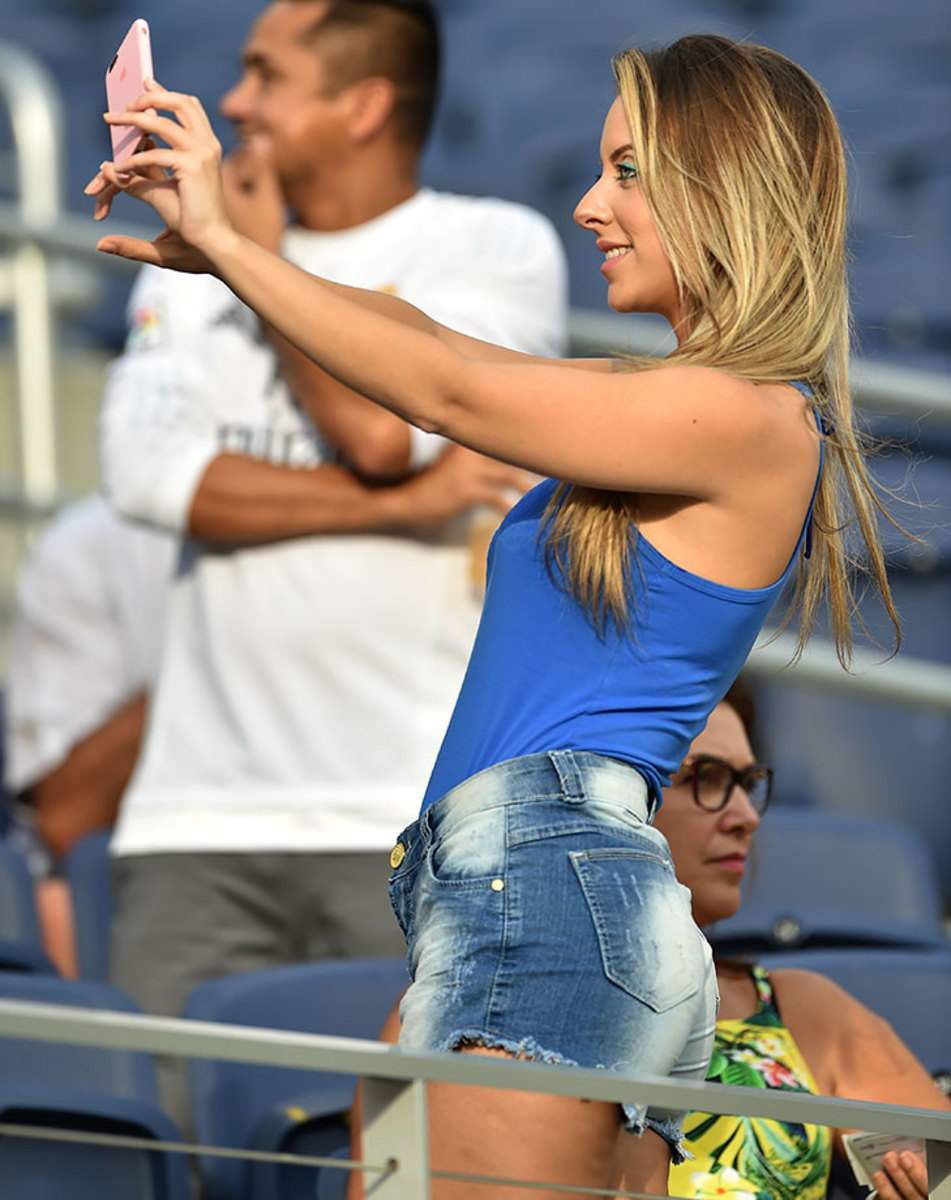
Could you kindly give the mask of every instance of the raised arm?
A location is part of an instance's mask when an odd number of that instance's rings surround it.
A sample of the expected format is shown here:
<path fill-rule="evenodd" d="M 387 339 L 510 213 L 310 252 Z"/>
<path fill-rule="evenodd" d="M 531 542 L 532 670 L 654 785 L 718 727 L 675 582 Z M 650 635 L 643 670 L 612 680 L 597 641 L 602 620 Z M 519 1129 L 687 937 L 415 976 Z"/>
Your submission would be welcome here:
<path fill-rule="evenodd" d="M 567 341 L 567 328 L 551 319 L 559 296 L 563 304 L 568 282 L 562 249 L 553 230 L 546 241 L 537 225 L 526 230 L 526 212 L 517 214 L 522 224 L 509 232 L 509 238 L 528 234 L 535 250 L 535 261 L 515 269 L 507 258 L 504 273 L 496 269 L 500 251 L 496 250 L 486 272 L 478 273 L 479 248 L 462 247 L 451 278 L 443 282 L 437 298 L 427 297 L 427 312 L 444 314 L 441 323 L 396 295 L 324 281 L 326 287 L 361 308 L 428 332 L 473 361 L 561 364 L 602 373 L 618 369 L 619 361 L 613 358 L 554 359 Z M 224 208 L 232 228 L 277 256 L 285 228 L 283 201 L 262 150 L 245 146 L 227 156 L 221 168 Z M 160 246 L 120 236 L 103 240 L 99 247 L 123 256 L 177 269 L 204 270 L 208 267 L 176 261 L 171 244 Z M 270 326 L 266 327 L 290 379 L 309 390 L 308 384 L 328 380 L 326 373 L 312 374 L 317 366 Z M 115 173 L 110 170 L 97 174 L 85 190 L 96 198 L 95 219 L 104 220 L 119 189 L 108 181 Z M 334 400 L 327 405 L 318 397 L 321 408 L 314 418 L 334 444 L 339 444 L 326 420 L 335 421 Z M 158 183 L 166 178 L 163 167 L 141 168 Z M 474 292 L 482 292 L 482 303 L 475 308 L 469 299 Z M 155 146 L 153 139 L 146 138 L 142 145 Z M 467 251 L 475 261 L 466 262 Z"/>
<path fill-rule="evenodd" d="M 132 172 L 117 176 L 112 166 L 104 167 L 105 178 L 153 205 L 171 230 L 149 245 L 104 238 L 100 248 L 183 270 L 209 271 L 219 276 L 267 322 L 334 377 L 421 428 L 437 432 L 481 452 L 541 473 L 596 487 L 635 491 L 669 492 L 708 500 L 744 487 L 751 474 L 762 482 L 784 467 L 789 455 L 791 422 L 781 429 L 755 388 L 715 371 L 689 367 L 621 374 L 495 356 L 487 349 L 475 360 L 428 317 L 403 305 L 394 310 L 392 298 L 361 296 L 358 305 L 346 289 L 331 286 L 300 271 L 237 234 L 226 218 L 220 186 L 220 147 L 197 99 L 163 91 L 156 86 L 136 103 L 172 112 L 173 118 L 132 111 L 109 119 L 130 123 L 168 142 L 169 149 L 147 151 L 127 161 Z M 168 178 L 137 173 L 169 169 Z"/>
<path fill-rule="evenodd" d="M 311 534 L 395 530 L 429 530 L 471 506 L 488 504 L 501 509 L 510 493 L 526 487 L 520 471 L 468 453 L 443 455 L 434 465 L 397 486 L 373 487 L 340 465 L 320 462 L 319 444 L 311 424 L 288 408 L 288 423 L 272 431 L 242 426 L 243 378 L 224 377 L 230 345 L 228 294 L 212 281 L 182 281 L 160 272 L 144 271 L 130 298 L 130 335 L 126 352 L 108 371 L 100 423 L 100 447 L 104 486 L 115 508 L 126 517 L 211 542 L 251 545 Z M 252 366 L 247 386 L 254 390 L 262 383 L 255 374 L 271 369 L 261 362 Z M 221 404 L 222 387 L 229 400 Z"/>

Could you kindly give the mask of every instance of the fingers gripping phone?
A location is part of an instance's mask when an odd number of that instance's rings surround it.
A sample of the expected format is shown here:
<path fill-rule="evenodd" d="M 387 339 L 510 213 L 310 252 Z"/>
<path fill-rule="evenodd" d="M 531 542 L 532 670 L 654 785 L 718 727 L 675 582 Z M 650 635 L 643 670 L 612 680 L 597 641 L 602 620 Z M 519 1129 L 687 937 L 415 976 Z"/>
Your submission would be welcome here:
<path fill-rule="evenodd" d="M 144 91 L 144 80 L 153 76 L 149 26 L 146 20 L 139 18 L 133 22 L 110 63 L 105 76 L 108 111 L 121 112 Z M 133 153 L 142 139 L 141 131 L 132 126 L 113 125 L 110 129 L 114 162 L 121 162 Z"/>

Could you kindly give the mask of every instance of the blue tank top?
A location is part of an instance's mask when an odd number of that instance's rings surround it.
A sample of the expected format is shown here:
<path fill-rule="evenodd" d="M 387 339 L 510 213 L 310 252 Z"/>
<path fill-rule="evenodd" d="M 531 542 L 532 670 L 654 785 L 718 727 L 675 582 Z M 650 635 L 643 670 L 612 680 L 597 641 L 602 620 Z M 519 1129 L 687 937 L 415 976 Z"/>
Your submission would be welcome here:
<path fill-rule="evenodd" d="M 531 490 L 507 514 L 490 546 L 484 608 L 466 675 L 423 800 L 423 809 L 473 774 L 506 759 L 559 749 L 589 751 L 631 763 L 645 778 L 656 800 L 682 762 L 686 750 L 743 666 L 764 621 L 791 572 L 809 527 L 823 460 L 820 440 L 819 474 L 799 543 L 780 579 L 764 589 L 739 589 L 704 579 L 671 563 L 642 536 L 637 537 L 631 574 L 633 592 L 631 629 L 621 630 L 610 620 L 600 636 L 588 615 L 548 568 L 540 522 L 558 482 L 548 479 Z"/>

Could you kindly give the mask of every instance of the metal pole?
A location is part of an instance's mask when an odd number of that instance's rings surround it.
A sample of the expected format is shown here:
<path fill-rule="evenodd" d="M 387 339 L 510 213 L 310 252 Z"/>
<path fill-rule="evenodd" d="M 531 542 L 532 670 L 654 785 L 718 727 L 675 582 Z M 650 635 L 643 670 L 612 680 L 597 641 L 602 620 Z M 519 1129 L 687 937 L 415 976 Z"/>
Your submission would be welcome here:
<path fill-rule="evenodd" d="M 745 668 L 749 673 L 765 679 L 778 679 L 785 685 L 816 685 L 826 691 L 947 712 L 951 711 L 951 667 L 906 655 L 883 661 L 885 655 L 859 647 L 855 650 L 850 671 L 845 671 L 839 663 L 833 643 L 821 638 L 814 638 L 806 646 L 800 659 L 794 662 L 796 639 L 790 632 L 775 637 L 767 633 L 762 635 L 752 651 Z"/>
<path fill-rule="evenodd" d="M 366 1175 L 365 1182 L 366 1195 L 373 1200 L 430 1200 L 430 1181 L 428 1163 L 428 1138 L 425 1083 L 421 1080 L 412 1081 L 374 1078 L 364 1078 L 363 1083 L 363 1160 L 371 1162 L 393 1162 L 393 1171 L 375 1178 Z"/>
<path fill-rule="evenodd" d="M 926 1140 L 926 1159 L 928 1172 L 929 1194 L 930 1200 L 951 1200 L 951 1143 Z"/>
<path fill-rule="evenodd" d="M 54 334 L 47 261 L 42 247 L 26 240 L 13 255 L 11 267 L 17 370 L 19 447 L 23 495 L 32 504 L 47 504 L 55 494 L 58 476 L 55 433 L 56 429 L 53 372 Z M 48 70 L 37 58 L 21 49 L 0 42 L 0 92 L 9 110 L 16 156 L 19 207 L 25 221 L 35 225 L 54 225 L 61 210 L 62 189 L 60 163 L 63 123 L 57 84 Z"/>

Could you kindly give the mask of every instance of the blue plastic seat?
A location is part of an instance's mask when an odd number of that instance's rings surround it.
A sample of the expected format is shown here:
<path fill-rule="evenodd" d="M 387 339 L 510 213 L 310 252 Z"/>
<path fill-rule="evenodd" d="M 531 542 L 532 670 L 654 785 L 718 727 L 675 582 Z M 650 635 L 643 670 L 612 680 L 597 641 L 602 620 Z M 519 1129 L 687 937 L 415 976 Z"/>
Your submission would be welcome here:
<path fill-rule="evenodd" d="M 4 692 L 0 688 L 0 839 L 4 836 L 9 823 L 8 799 L 5 783 L 5 755 Z"/>
<path fill-rule="evenodd" d="M 854 817 L 810 809 L 771 809 L 758 832 L 738 914 L 707 929 L 709 939 L 719 953 L 762 952 L 784 948 L 829 945 L 888 945 L 914 947 L 947 947 L 942 921 L 941 893 L 935 865 L 922 841 L 908 828 L 890 820 Z"/>
<path fill-rule="evenodd" d="M 814 971 L 827 976 L 887 1021 L 927 1069 L 940 1080 L 947 1091 L 951 1077 L 951 1037 L 947 1017 L 951 1010 L 951 950 L 915 950 L 878 947 L 874 948 L 834 948 L 763 956 L 761 962 L 770 967 L 792 967 Z"/>
<path fill-rule="evenodd" d="M 184 1156 L 163 1151 L 86 1142 L 76 1143 L 7 1134 L 0 1137 L 0 1174 L 4 1195 L 23 1200 L 99 1200 L 189 1200 L 189 1180 Z M 8 1084 L 0 1081 L 0 1122 L 42 1130 L 68 1131 L 92 1135 L 121 1136 L 165 1142 L 178 1142 L 181 1136 L 171 1121 L 156 1106 L 137 1101 L 59 1085 Z"/>
<path fill-rule="evenodd" d="M 193 990 L 182 1012 L 185 1018 L 354 1038 L 376 1038 L 393 1005 L 410 981 L 403 959 L 329 961 L 288 966 L 210 981 Z M 338 1074 L 196 1059 L 190 1063 L 195 1127 L 200 1142 L 222 1146 L 326 1154 L 347 1142 L 349 1136 L 343 1115 L 351 1106 L 356 1078 Z M 261 1199 L 268 1195 L 287 1200 L 300 1196 L 314 1197 L 314 1169 L 256 1163 L 247 1168 L 241 1161 L 207 1157 L 200 1162 L 206 1200 Z"/>
<path fill-rule="evenodd" d="M 109 949 L 113 905 L 112 890 L 111 861 L 109 853 L 110 831 L 104 830 L 86 836 L 77 843 L 67 857 L 65 864 L 65 873 L 72 897 L 76 943 L 80 974 L 84 979 L 106 981 L 109 973 Z"/>
<path fill-rule="evenodd" d="M 346 1191 L 350 1172 L 342 1168 L 327 1167 L 321 1169 L 318 1175 L 315 1200 L 346 1200 Z M 342 1147 L 330 1156 L 342 1159 L 349 1157 L 349 1147 Z"/>
<path fill-rule="evenodd" d="M 55 973 L 55 969 L 43 953 L 35 902 L 33 881 L 26 863 L 22 856 L 0 838 L 0 970 L 24 971 L 46 973 Z"/>
<path fill-rule="evenodd" d="M 154 1066 L 148 1054 L 120 1049 L 68 1045 L 23 1038 L 0 1038 L 0 1122 L 136 1137 L 175 1142 L 181 1141 L 181 1134 L 159 1108 Z M 87 1145 L 5 1136 L 0 1139 L 0 1175 L 4 1194 L 21 1200 L 83 1200 L 107 1196 L 112 1200 L 188 1200 L 188 1173 L 183 1155 L 167 1152 Z M 108 985 L 41 975 L 0 972 L 0 998 L 138 1014 L 139 1007 L 124 993 Z"/>
<path fill-rule="evenodd" d="M 0 1038 L 0 1080 L 5 1084 L 51 1084 L 82 1089 L 91 1089 L 156 1105 L 158 1101 L 153 1062 L 148 1054 L 120 1049 L 66 1045 L 16 1038 Z M 139 1006 L 122 991 L 107 984 L 64 979 L 60 977 L 20 973 L 0 972 L 0 997 L 6 999 L 130 1013 L 141 1013 Z"/>

